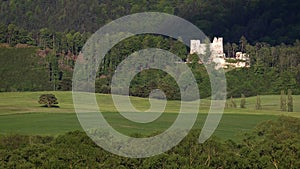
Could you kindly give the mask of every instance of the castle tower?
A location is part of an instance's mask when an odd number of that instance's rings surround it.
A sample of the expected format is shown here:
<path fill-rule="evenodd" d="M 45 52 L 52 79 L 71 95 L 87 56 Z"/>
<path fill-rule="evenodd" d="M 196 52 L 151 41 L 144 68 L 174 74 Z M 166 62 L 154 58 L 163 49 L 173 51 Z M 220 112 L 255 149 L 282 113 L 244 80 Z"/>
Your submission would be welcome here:
<path fill-rule="evenodd" d="M 200 44 L 201 46 L 200 40 L 191 40 L 190 43 L 190 54 L 196 53 L 200 53 L 200 49 L 199 51 L 200 47 Z"/>
<path fill-rule="evenodd" d="M 217 38 L 215 37 L 212 44 L 211 45 L 212 57 L 221 58 L 225 57 L 224 56 L 223 45 L 223 38 L 219 37 L 221 38 Z"/>

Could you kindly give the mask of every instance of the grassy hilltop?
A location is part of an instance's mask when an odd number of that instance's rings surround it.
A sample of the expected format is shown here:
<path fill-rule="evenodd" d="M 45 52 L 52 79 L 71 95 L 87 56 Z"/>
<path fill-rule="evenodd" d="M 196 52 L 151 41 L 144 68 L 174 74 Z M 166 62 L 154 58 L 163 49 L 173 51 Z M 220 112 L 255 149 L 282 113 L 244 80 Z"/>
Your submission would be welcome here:
<path fill-rule="evenodd" d="M 56 135 L 64 133 L 68 131 L 82 130 L 74 110 L 71 92 L 51 92 L 57 96 L 60 108 L 48 108 L 42 107 L 37 102 L 38 98 L 41 94 L 49 92 L 11 92 L 9 93 L 0 93 L 0 134 L 11 134 L 16 133 L 23 134 Z M 236 108 L 226 108 L 220 124 L 215 133 L 215 135 L 225 139 L 238 139 L 240 134 L 250 130 L 262 121 L 274 119 L 281 115 L 300 117 L 300 96 L 294 96 L 294 113 L 281 112 L 279 108 L 279 100 L 280 96 L 275 95 L 261 96 L 263 110 L 255 110 L 256 97 L 250 97 L 246 99 L 246 109 Z M 148 124 L 139 124 L 131 122 L 125 119 L 117 112 L 110 95 L 96 94 L 96 96 L 100 109 L 109 123 L 119 131 L 129 135 L 136 133 L 149 134 L 167 129 L 173 122 L 177 116 L 180 104 L 180 101 L 168 101 L 164 114 L 160 118 L 153 122 Z M 194 127 L 200 129 L 202 126 L 208 112 L 210 101 L 206 99 L 202 99 L 198 117 Z M 144 111 L 149 108 L 149 103 L 147 98 L 143 98 L 131 97 L 132 104 L 139 110 Z M 239 104 L 240 99 L 235 99 L 235 103 Z"/>

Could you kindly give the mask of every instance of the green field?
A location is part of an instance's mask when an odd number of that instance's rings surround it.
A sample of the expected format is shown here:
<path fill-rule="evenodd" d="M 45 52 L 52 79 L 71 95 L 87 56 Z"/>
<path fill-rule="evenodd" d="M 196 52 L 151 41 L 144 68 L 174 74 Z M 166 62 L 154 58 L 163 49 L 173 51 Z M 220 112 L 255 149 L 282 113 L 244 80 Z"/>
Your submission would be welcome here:
<path fill-rule="evenodd" d="M 10 93 L 0 93 L 0 135 L 12 134 L 55 135 L 62 134 L 68 131 L 78 130 L 82 130 L 73 107 L 72 96 L 72 92 L 14 92 Z M 241 134 L 254 128 L 260 122 L 277 118 L 281 115 L 286 115 L 296 117 L 300 117 L 300 96 L 294 96 L 294 113 L 281 112 L 279 109 L 279 96 L 261 96 L 263 110 L 255 110 L 256 97 L 251 97 L 246 99 L 246 109 L 236 108 L 237 109 L 230 108 L 225 110 L 223 117 L 214 135 L 224 139 L 230 139 L 239 140 Z M 110 95 L 96 94 L 98 103 L 101 111 L 106 119 L 113 127 L 121 132 L 129 135 L 137 133 L 148 134 L 165 130 L 172 124 L 180 107 L 179 101 L 169 101 L 166 107 L 165 113 L 159 118 L 153 122 L 148 124 L 134 123 L 122 117 L 116 110 L 114 106 Z M 39 96 L 44 93 L 54 93 L 58 99 L 60 108 L 48 108 L 42 107 L 37 102 Z M 201 128 L 206 118 L 210 103 L 210 100 L 202 99 L 197 121 L 193 128 Z M 141 111 L 147 110 L 149 107 L 148 99 L 132 97 L 131 100 L 134 106 Z M 238 106 L 240 99 L 235 99 Z"/>

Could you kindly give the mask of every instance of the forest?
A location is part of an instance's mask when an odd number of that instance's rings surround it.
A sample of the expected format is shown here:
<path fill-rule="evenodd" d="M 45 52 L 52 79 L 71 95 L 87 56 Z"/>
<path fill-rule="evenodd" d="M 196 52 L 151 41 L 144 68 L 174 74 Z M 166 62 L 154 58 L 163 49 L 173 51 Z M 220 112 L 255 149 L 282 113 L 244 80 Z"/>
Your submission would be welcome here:
<path fill-rule="evenodd" d="M 299 12 L 300 2 L 296 0 L 248 0 L 244 1 L 236 0 L 199 0 L 195 1 L 189 0 L 143 0 L 139 1 L 133 0 L 116 0 L 112 1 L 108 0 L 55 0 L 51 1 L 39 0 L 5 0 L 0 2 L 0 6 L 1 10 L 0 15 L 1 19 L 0 23 L 6 25 L 13 24 L 25 30 L 29 30 L 37 35 L 41 29 L 46 28 L 55 32 L 69 32 L 73 30 L 80 33 L 89 32 L 94 32 L 107 23 L 122 16 L 134 13 L 152 11 L 164 12 L 181 17 L 191 22 L 197 26 L 210 37 L 221 36 L 228 42 L 238 42 L 239 38 L 244 35 L 252 45 L 257 42 L 266 42 L 272 45 L 277 45 L 282 43 L 291 44 L 297 39 L 299 39 L 300 31 L 300 23 L 299 25 L 300 16 Z"/>
<path fill-rule="evenodd" d="M 292 89 L 294 94 L 300 94 L 300 43 L 297 39 L 292 45 L 283 44 L 274 46 L 264 43 L 259 42 L 254 45 L 249 44 L 243 36 L 238 44 L 232 43 L 225 43 L 224 50 L 227 56 L 231 56 L 236 51 L 243 51 L 250 55 L 250 68 L 227 69 L 226 72 L 228 97 L 232 96 L 238 97 L 242 94 L 249 96 L 253 96 L 259 94 L 280 94 L 280 90 L 285 90 Z M 81 49 L 84 41 L 77 45 L 71 41 L 74 45 L 69 50 L 66 45 L 66 51 L 62 49 L 53 49 L 51 37 L 48 42 L 49 46 L 45 48 L 41 46 L 25 48 L 13 48 L 1 47 L 1 68 L 2 72 L 1 77 L 7 80 L 0 84 L 0 91 L 28 91 L 51 90 L 71 90 L 72 80 L 72 74 L 76 60 L 81 58 L 80 50 L 72 49 L 73 47 Z M 189 49 L 179 41 L 159 36 L 146 35 L 132 37 L 121 42 L 111 49 L 100 66 L 96 79 L 96 92 L 103 93 L 110 93 L 110 87 L 111 79 L 118 64 L 133 52 L 146 48 L 155 47 L 167 50 L 175 54 L 184 60 L 192 61 L 188 65 L 192 71 L 198 84 L 201 97 L 204 98 L 210 96 L 210 82 L 209 77 L 204 66 L 198 63 L 198 56 L 188 54 Z M 130 94 L 134 96 L 147 97 L 152 90 L 158 88 L 165 91 L 168 99 L 180 99 L 179 89 L 173 78 L 162 71 L 149 69 L 141 72 L 131 81 Z M 17 66 L 25 63 L 31 66 L 28 67 Z M 70 37 L 77 37 L 76 32 Z M 12 72 L 17 75 L 23 76 L 11 76 Z M 25 80 L 20 83 L 20 78 Z M 19 69 L 14 69 L 15 65 Z"/>
<path fill-rule="evenodd" d="M 281 90 L 292 89 L 294 94 L 300 94 L 300 44 L 299 40 L 300 27 L 299 23 L 300 15 L 297 9 L 300 7 L 299 1 L 292 0 L 286 1 L 279 1 L 271 0 L 267 2 L 262 0 L 252 0 L 246 1 L 232 0 L 191 1 L 187 0 L 169 1 L 163 0 L 137 1 L 127 0 L 123 1 L 91 0 L 87 1 L 77 0 L 71 1 L 65 0 L 45 1 L 39 0 L 35 1 L 27 0 L 13 1 L 1 1 L 0 41 L 3 52 L 9 47 L 32 47 L 37 50 L 31 54 L 40 62 L 29 61 L 33 66 L 38 67 L 37 74 L 47 74 L 42 76 L 45 81 L 41 87 L 34 84 L 17 84 L 18 78 L 12 79 L 8 82 L 0 84 L 0 91 L 25 91 L 48 90 L 71 90 L 72 73 L 76 60 L 81 58 L 80 53 L 86 41 L 98 28 L 111 21 L 125 15 L 138 12 L 151 11 L 165 12 L 185 18 L 200 28 L 211 38 L 215 36 L 224 37 L 224 51 L 227 57 L 233 57 L 236 51 L 242 51 L 250 55 L 251 68 L 234 69 L 226 73 L 228 88 L 228 97 L 232 96 L 237 97 L 242 93 L 248 96 L 260 94 L 279 94 Z M 204 66 L 196 64 L 195 56 L 189 54 L 189 48 L 180 42 L 170 38 L 148 34 L 131 37 L 121 42 L 111 49 L 100 66 L 96 81 L 96 92 L 105 93 L 110 93 L 110 84 L 111 78 L 118 64 L 134 51 L 151 47 L 160 48 L 174 53 L 185 61 L 189 59 L 193 62 L 189 64 L 193 72 L 200 90 L 201 97 L 208 97 L 210 93 L 210 82 Z M 169 99 L 179 99 L 178 88 L 173 79 L 162 71 L 154 70 L 140 72 L 133 80 L 130 89 L 130 94 L 134 96 L 147 97 L 153 88 L 159 88 L 165 91 Z M 23 62 L 24 58 L 16 55 L 19 51 L 12 51 L 10 57 L 15 58 L 14 63 Z M 12 68 L 7 65 L 3 64 L 1 77 L 5 78 L 9 76 L 8 71 Z M 0 59 L 4 61 L 8 59 L 4 56 Z"/>

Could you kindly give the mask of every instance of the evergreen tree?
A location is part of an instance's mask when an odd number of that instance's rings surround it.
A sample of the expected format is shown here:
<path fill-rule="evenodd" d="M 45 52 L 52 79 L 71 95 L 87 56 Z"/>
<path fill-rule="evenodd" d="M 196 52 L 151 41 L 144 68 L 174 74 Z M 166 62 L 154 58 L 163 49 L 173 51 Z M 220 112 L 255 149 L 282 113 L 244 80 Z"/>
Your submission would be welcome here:
<path fill-rule="evenodd" d="M 290 88 L 288 91 L 288 105 L 287 103 L 288 107 L 288 112 L 293 112 L 293 102 L 292 91 Z"/>
<path fill-rule="evenodd" d="M 230 107 L 234 108 L 238 107 L 237 106 L 232 96 L 231 95 L 230 102 Z"/>
<path fill-rule="evenodd" d="M 256 108 L 256 110 L 262 110 L 261 101 L 260 97 L 261 96 L 257 95 Z"/>
<path fill-rule="evenodd" d="M 245 107 L 246 103 L 245 96 L 244 94 L 241 94 L 241 100 L 240 107 L 242 108 L 246 108 L 246 105 Z"/>
<path fill-rule="evenodd" d="M 225 108 L 226 110 L 229 106 L 228 107 L 228 102 L 226 100 L 225 104 Z"/>
<path fill-rule="evenodd" d="M 281 90 L 280 106 L 281 111 L 286 111 L 286 95 L 284 90 Z"/>
<path fill-rule="evenodd" d="M 245 53 L 246 50 L 245 50 L 247 43 L 247 38 L 246 40 L 245 36 L 242 36 L 240 39 L 239 44 L 239 48 L 241 52 Z"/>

